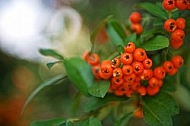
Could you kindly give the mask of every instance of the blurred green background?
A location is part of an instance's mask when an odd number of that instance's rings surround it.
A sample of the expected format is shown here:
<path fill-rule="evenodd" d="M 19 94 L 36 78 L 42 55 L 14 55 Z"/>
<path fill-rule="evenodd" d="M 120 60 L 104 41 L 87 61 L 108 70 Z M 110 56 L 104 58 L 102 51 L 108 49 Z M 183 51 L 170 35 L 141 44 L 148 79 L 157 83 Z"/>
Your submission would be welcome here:
<path fill-rule="evenodd" d="M 51 69 L 49 69 L 44 65 L 48 62 L 55 61 L 54 59 L 41 56 L 38 52 L 38 48 L 51 48 L 55 49 L 66 57 L 75 55 L 80 56 L 84 53 L 85 50 L 89 50 L 90 46 L 90 42 L 89 38 L 91 32 L 100 21 L 107 16 L 112 15 L 117 19 L 123 22 L 125 22 L 131 12 L 135 10 L 134 5 L 138 2 L 143 2 L 148 0 L 77 0 L 36 0 L 32 1 L 28 0 L 0 0 L 0 15 L 2 15 L 0 21 L 0 100 L 0 125 L 5 126 L 28 126 L 32 121 L 36 120 L 60 117 L 66 118 L 82 114 L 84 115 L 82 103 L 79 108 L 75 108 L 75 103 L 73 103 L 77 92 L 76 90 L 67 79 L 62 82 L 57 83 L 42 90 L 30 103 L 27 107 L 23 115 L 20 114 L 24 103 L 29 94 L 42 82 L 53 76 L 65 73 L 63 66 L 58 64 Z M 190 124 L 189 119 L 190 121 L 190 101 L 189 86 L 190 80 L 185 79 L 186 88 L 180 86 L 180 90 L 178 93 L 184 92 L 179 98 L 184 97 L 181 101 L 182 113 L 174 118 L 175 126 L 186 126 Z M 140 120 L 131 121 L 131 125 L 146 125 Z M 188 64 L 185 75 L 189 77 L 190 73 L 190 67 Z M 189 52 L 187 58 L 186 64 L 190 63 Z M 112 122 L 103 122 L 108 125 Z M 81 101 L 85 101 L 84 97 Z M 150 0 L 152 2 L 156 2 L 151 0 Z"/>

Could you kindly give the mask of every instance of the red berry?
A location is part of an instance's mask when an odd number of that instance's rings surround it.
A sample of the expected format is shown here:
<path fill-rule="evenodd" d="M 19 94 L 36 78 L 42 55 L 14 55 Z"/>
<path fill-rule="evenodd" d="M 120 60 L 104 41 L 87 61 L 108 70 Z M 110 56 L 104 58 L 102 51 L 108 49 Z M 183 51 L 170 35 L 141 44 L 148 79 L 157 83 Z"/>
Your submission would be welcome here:
<path fill-rule="evenodd" d="M 133 53 L 136 47 L 134 43 L 132 42 L 128 42 L 126 46 L 124 47 L 124 51 L 128 53 Z"/>
<path fill-rule="evenodd" d="M 171 72 L 174 67 L 173 63 L 170 61 L 165 61 L 163 64 L 163 68 L 164 68 L 166 72 Z"/>
<path fill-rule="evenodd" d="M 140 62 L 135 61 L 135 62 L 132 63 L 133 71 L 133 73 L 137 74 L 141 74 L 143 72 L 144 68 L 143 64 Z"/>
<path fill-rule="evenodd" d="M 171 34 L 171 38 L 175 41 L 183 41 L 183 40 L 185 36 L 185 32 L 181 29 L 177 29 Z"/>
<path fill-rule="evenodd" d="M 134 12 L 130 14 L 132 15 L 129 16 L 130 21 L 133 23 L 140 23 L 141 18 L 141 14 L 138 12 Z"/>
<path fill-rule="evenodd" d="M 185 0 L 176 0 L 176 7 L 180 10 L 185 10 L 187 6 L 187 1 Z"/>
<path fill-rule="evenodd" d="M 132 23 L 131 30 L 135 32 L 136 32 L 137 35 L 141 34 L 143 32 L 143 28 L 141 24 L 139 23 L 134 23 L 133 25 Z"/>
<path fill-rule="evenodd" d="M 178 49 L 179 48 L 183 45 L 184 41 L 183 40 L 179 41 L 171 40 L 170 42 L 170 46 L 174 49 Z"/>
<path fill-rule="evenodd" d="M 163 79 L 165 77 L 166 73 L 165 69 L 164 68 L 160 66 L 161 67 L 156 67 L 153 72 L 155 78 L 156 77 L 158 79 Z"/>
<path fill-rule="evenodd" d="M 133 54 L 134 60 L 140 62 L 144 60 L 145 60 L 146 56 L 147 58 L 146 51 L 142 48 L 139 48 L 135 49 L 135 50 Z"/>
<path fill-rule="evenodd" d="M 164 29 L 168 32 L 173 32 L 177 27 L 176 21 L 173 19 L 169 19 L 165 21 L 164 24 Z"/>
<path fill-rule="evenodd" d="M 183 18 L 177 18 L 176 20 L 177 28 L 182 29 L 184 29 L 186 24 L 186 20 Z"/>
<path fill-rule="evenodd" d="M 172 58 L 172 62 L 174 65 L 174 67 L 178 68 L 182 66 L 184 64 L 184 60 L 183 59 L 180 55 L 177 55 Z"/>
<path fill-rule="evenodd" d="M 174 9 L 175 7 L 175 0 L 163 0 L 162 5 L 165 10 L 169 10 L 169 11 Z"/>

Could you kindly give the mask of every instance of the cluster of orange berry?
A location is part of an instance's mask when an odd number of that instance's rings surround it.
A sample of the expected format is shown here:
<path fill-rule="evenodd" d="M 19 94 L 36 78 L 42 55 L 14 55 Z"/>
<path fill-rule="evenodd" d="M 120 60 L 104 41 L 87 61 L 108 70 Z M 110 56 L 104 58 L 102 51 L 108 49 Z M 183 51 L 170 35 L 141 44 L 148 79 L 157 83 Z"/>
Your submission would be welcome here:
<path fill-rule="evenodd" d="M 152 65 L 152 61 L 147 55 L 146 51 L 142 48 L 136 48 L 135 44 L 132 42 L 128 42 L 128 44 L 124 47 L 124 51 L 120 56 L 116 57 L 111 60 L 104 60 L 100 62 L 100 58 L 97 54 L 86 53 L 83 58 L 92 66 L 92 72 L 96 80 L 110 80 L 110 88 L 109 92 L 113 92 L 115 95 L 120 96 L 126 95 L 127 97 L 131 97 L 132 94 L 137 93 L 143 96 L 147 94 L 151 96 L 152 96 L 158 93 L 163 83 L 163 80 L 166 74 L 173 75 L 178 71 L 178 68 L 182 66 L 184 61 L 182 57 L 178 55 L 173 57 L 171 61 L 165 61 L 162 66 L 159 66 L 153 69 L 151 69 Z"/>
<path fill-rule="evenodd" d="M 132 32 L 133 31 L 138 35 L 142 33 L 143 32 L 143 28 L 141 24 L 140 25 L 141 18 L 141 14 L 140 13 L 135 11 L 136 12 L 131 13 L 129 17 L 130 22 L 132 23 L 131 28 Z"/>
<path fill-rule="evenodd" d="M 180 10 L 186 10 L 184 9 L 190 10 L 190 0 L 163 0 L 162 4 L 163 8 L 169 11 L 174 9 L 177 8 Z"/>
<path fill-rule="evenodd" d="M 167 32 L 171 32 L 171 37 L 170 44 L 172 48 L 177 49 L 183 45 L 184 41 L 185 34 L 184 30 L 186 25 L 186 20 L 184 18 L 180 17 L 180 18 L 175 19 L 177 20 L 171 19 L 167 19 L 164 24 L 164 28 Z"/>

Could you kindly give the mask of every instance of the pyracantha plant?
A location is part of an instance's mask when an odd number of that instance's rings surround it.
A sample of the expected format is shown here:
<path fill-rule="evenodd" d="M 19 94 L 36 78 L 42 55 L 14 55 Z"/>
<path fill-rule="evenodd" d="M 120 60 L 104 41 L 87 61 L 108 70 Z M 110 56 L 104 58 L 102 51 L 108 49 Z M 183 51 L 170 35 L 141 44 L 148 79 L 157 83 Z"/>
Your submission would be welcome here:
<path fill-rule="evenodd" d="M 87 100 L 84 105 L 85 115 L 81 117 L 58 119 L 53 119 L 42 121 L 33 122 L 31 126 L 37 126 L 45 124 L 61 126 L 98 126 L 105 125 L 103 119 L 98 116 L 103 111 L 110 111 L 105 115 L 109 117 L 112 113 L 114 118 L 111 125 L 118 126 L 122 126 L 127 125 L 131 118 L 142 118 L 148 126 L 172 126 L 173 124 L 172 117 L 179 113 L 180 111 L 178 104 L 175 99 L 171 94 L 175 91 L 175 82 L 178 81 L 178 76 L 181 71 L 181 69 L 187 65 L 185 61 L 187 55 L 186 50 L 189 45 L 190 21 L 188 17 L 190 14 L 190 0 L 163 0 L 162 2 L 152 3 L 148 2 L 136 4 L 136 10 L 130 14 L 126 21 L 119 21 L 110 16 L 102 20 L 92 33 L 90 38 L 92 45 L 91 50 L 86 51 L 81 57 L 74 57 L 66 58 L 55 51 L 50 49 L 40 49 L 40 53 L 46 56 L 51 56 L 59 60 L 59 63 L 62 63 L 68 75 L 57 76 L 44 83 L 46 86 L 67 78 L 71 81 L 78 91 L 81 94 L 86 97 Z M 111 46 L 96 42 L 97 35 L 103 40 L 109 42 Z M 97 44 L 101 44 L 101 49 L 108 50 L 111 52 L 105 54 L 97 49 Z M 37 92 L 34 92 L 28 99 L 25 105 L 25 107 Z M 46 65 L 50 68 L 58 62 L 48 63 Z M 125 109 L 125 107 L 131 105 L 132 109 Z M 122 110 L 118 112 L 114 112 L 117 110 Z M 185 51 L 178 51 L 182 49 Z"/>

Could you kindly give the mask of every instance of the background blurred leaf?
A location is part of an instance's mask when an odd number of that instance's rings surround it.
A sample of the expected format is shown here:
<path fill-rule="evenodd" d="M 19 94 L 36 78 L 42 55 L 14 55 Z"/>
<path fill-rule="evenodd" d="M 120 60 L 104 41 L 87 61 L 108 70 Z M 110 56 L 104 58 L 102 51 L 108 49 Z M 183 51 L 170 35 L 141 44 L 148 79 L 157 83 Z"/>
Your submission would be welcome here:
<path fill-rule="evenodd" d="M 54 118 L 56 119 L 43 120 L 39 121 L 35 121 L 30 124 L 30 126 L 56 126 L 54 125 L 58 126 L 61 122 L 62 123 L 66 122 L 66 120 L 62 118 Z"/>
<path fill-rule="evenodd" d="M 124 116 L 118 121 L 113 125 L 115 126 L 126 126 L 126 125 L 133 115 L 133 113 L 131 112 L 129 113 L 128 113 Z"/>
<path fill-rule="evenodd" d="M 59 75 L 57 76 L 56 76 L 52 78 L 49 79 L 41 84 L 35 89 L 34 88 L 34 92 L 33 90 L 32 92 L 27 99 L 28 100 L 26 100 L 21 113 L 23 114 L 23 113 L 25 109 L 29 103 L 42 89 L 46 87 L 54 84 L 57 83 L 57 82 L 62 80 L 66 78 L 68 76 Z"/>
<path fill-rule="evenodd" d="M 96 26 L 98 27 L 95 27 L 91 34 L 90 39 L 93 44 L 94 42 L 94 40 L 96 36 L 99 31 L 108 21 L 112 16 L 112 15 L 108 16 L 106 18 L 99 22 L 100 23 Z"/>
<path fill-rule="evenodd" d="M 97 118 L 88 118 L 86 119 L 76 123 L 75 126 L 102 126 L 102 125 L 99 119 Z"/>

